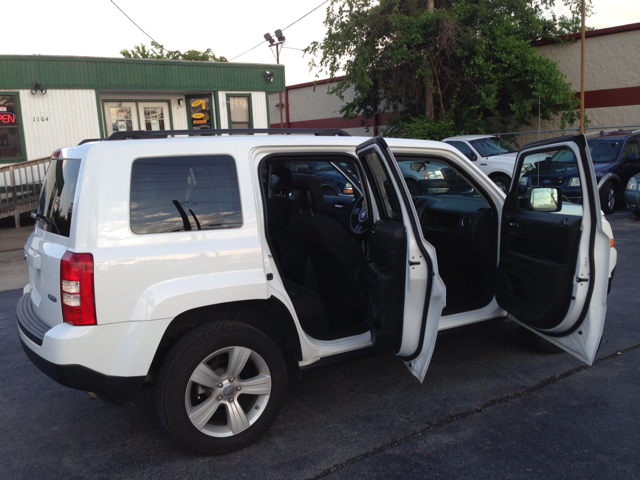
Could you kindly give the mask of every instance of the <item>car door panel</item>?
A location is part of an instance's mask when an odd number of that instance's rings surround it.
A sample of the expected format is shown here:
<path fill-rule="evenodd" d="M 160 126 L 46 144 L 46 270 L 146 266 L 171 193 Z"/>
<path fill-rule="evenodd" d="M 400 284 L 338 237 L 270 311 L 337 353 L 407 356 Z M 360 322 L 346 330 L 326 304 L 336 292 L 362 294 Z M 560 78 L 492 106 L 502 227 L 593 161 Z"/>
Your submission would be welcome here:
<path fill-rule="evenodd" d="M 405 284 L 407 239 L 404 225 L 400 222 L 387 219 L 381 219 L 376 222 L 371 231 L 370 238 L 371 253 L 366 275 L 369 298 L 368 316 L 374 344 L 390 351 L 397 352 L 400 347 L 402 323 L 397 320 L 402 317 L 403 313 L 404 288 Z"/>
<path fill-rule="evenodd" d="M 537 328 L 552 328 L 556 319 L 563 317 L 568 307 L 573 286 L 572 277 L 576 262 L 582 217 L 550 215 L 538 212 L 522 212 L 518 215 L 506 216 L 502 228 L 502 252 L 497 280 L 496 299 L 503 308 L 519 318 Z"/>

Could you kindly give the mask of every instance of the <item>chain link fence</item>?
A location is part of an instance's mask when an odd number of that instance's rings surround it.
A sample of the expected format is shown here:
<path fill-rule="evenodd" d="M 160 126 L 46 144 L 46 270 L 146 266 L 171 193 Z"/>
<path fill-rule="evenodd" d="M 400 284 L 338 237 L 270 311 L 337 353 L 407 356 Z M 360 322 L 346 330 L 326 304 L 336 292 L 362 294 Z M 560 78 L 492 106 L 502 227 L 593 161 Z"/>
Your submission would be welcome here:
<path fill-rule="evenodd" d="M 549 130 L 510 132 L 506 132 L 493 134 L 507 141 L 520 149 L 527 143 L 575 134 L 579 133 L 579 127 L 574 128 L 560 129 Z M 585 127 L 585 133 L 586 137 L 607 133 L 618 131 L 640 131 L 640 124 L 633 125 L 603 126 Z"/>

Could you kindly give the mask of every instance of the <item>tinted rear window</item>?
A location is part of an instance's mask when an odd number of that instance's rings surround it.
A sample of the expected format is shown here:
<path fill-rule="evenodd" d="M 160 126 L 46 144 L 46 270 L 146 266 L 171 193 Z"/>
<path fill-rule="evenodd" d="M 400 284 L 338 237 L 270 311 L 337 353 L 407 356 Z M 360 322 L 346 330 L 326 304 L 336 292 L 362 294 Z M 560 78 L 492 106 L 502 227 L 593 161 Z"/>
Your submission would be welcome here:
<path fill-rule="evenodd" d="M 63 236 L 69 237 L 75 192 L 81 160 L 55 159 L 50 162 L 40 196 L 37 213 L 45 216 L 46 220 L 39 223 L 44 230 Z"/>
<path fill-rule="evenodd" d="M 232 157 L 224 155 L 156 157 L 135 160 L 132 167 L 130 212 L 131 228 L 134 233 L 144 234 L 227 228 L 236 228 L 242 226 L 242 216 L 236 167 Z"/>

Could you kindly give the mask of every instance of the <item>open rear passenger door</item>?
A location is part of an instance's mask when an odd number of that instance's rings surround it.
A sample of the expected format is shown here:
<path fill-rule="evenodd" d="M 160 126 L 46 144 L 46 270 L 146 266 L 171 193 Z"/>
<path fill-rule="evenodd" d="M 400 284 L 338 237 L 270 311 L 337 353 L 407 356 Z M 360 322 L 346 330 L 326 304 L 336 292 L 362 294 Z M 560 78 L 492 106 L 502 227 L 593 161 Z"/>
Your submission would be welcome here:
<path fill-rule="evenodd" d="M 434 347 L 441 313 L 445 303 L 445 287 L 439 276 L 434 273 L 437 267 L 435 249 L 423 239 L 415 209 L 399 168 L 384 139 L 376 137 L 358 146 L 356 152 L 363 166 L 367 181 L 361 183 L 370 200 L 364 208 L 370 209 L 362 215 L 362 211 L 353 213 L 369 220 L 370 263 L 366 274 L 371 301 L 369 316 L 373 342 L 377 346 L 392 351 L 402 358 L 409 369 L 419 380 L 423 381 Z"/>
<path fill-rule="evenodd" d="M 512 185 L 506 199 L 502 215 L 500 257 L 495 298 L 516 322 L 552 343 L 562 348 L 588 364 L 593 362 L 600 342 L 604 325 L 610 254 L 610 238 L 603 233 L 599 199 L 594 171 L 584 135 L 576 135 L 528 144 L 518 154 Z M 582 191 L 581 200 L 570 202 L 564 195 L 559 187 L 565 179 L 556 174 L 564 171 L 571 176 L 571 186 L 579 185 Z M 555 175 L 545 174 L 552 166 Z"/>

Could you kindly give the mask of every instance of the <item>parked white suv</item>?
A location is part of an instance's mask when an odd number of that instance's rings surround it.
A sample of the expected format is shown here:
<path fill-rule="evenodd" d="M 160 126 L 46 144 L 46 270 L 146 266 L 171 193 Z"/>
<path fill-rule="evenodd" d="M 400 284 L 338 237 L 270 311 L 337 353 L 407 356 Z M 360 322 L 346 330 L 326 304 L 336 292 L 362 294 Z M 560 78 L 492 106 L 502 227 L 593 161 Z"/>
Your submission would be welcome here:
<path fill-rule="evenodd" d="M 583 190 L 582 205 L 563 205 L 557 188 L 532 187 L 523 198 L 515 188 L 506 196 L 459 151 L 443 142 L 338 136 L 282 135 L 216 135 L 230 131 L 208 131 L 210 136 L 155 138 L 196 132 L 125 132 L 54 152 L 40 198 L 35 229 L 25 247 L 30 279 L 16 310 L 19 333 L 26 354 L 42 371 L 63 385 L 91 392 L 114 403 L 129 403 L 145 384 L 156 383 L 158 411 L 165 426 L 180 444 L 208 453 L 222 453 L 242 448 L 259 438 L 274 421 L 285 398 L 287 378 L 335 362 L 385 351 L 396 353 L 419 380 L 423 381 L 439 330 L 507 317 L 591 365 L 599 345 L 605 317 L 607 288 L 616 259 L 610 227 L 601 214 L 595 179 L 583 136 L 565 137 L 524 147 L 515 168 L 529 155 L 569 150 L 575 157 Z M 353 186 L 353 195 L 329 195 L 314 179 L 300 178 L 294 182 L 288 166 L 293 160 L 328 163 Z M 424 172 L 418 181 L 420 192 L 410 195 L 402 171 Z"/>
<path fill-rule="evenodd" d="M 466 135 L 446 138 L 443 141 L 455 147 L 478 166 L 480 170 L 492 179 L 500 188 L 506 194 L 513 178 L 513 169 L 516 159 L 518 149 L 506 141 L 497 136 L 489 135 Z"/>

